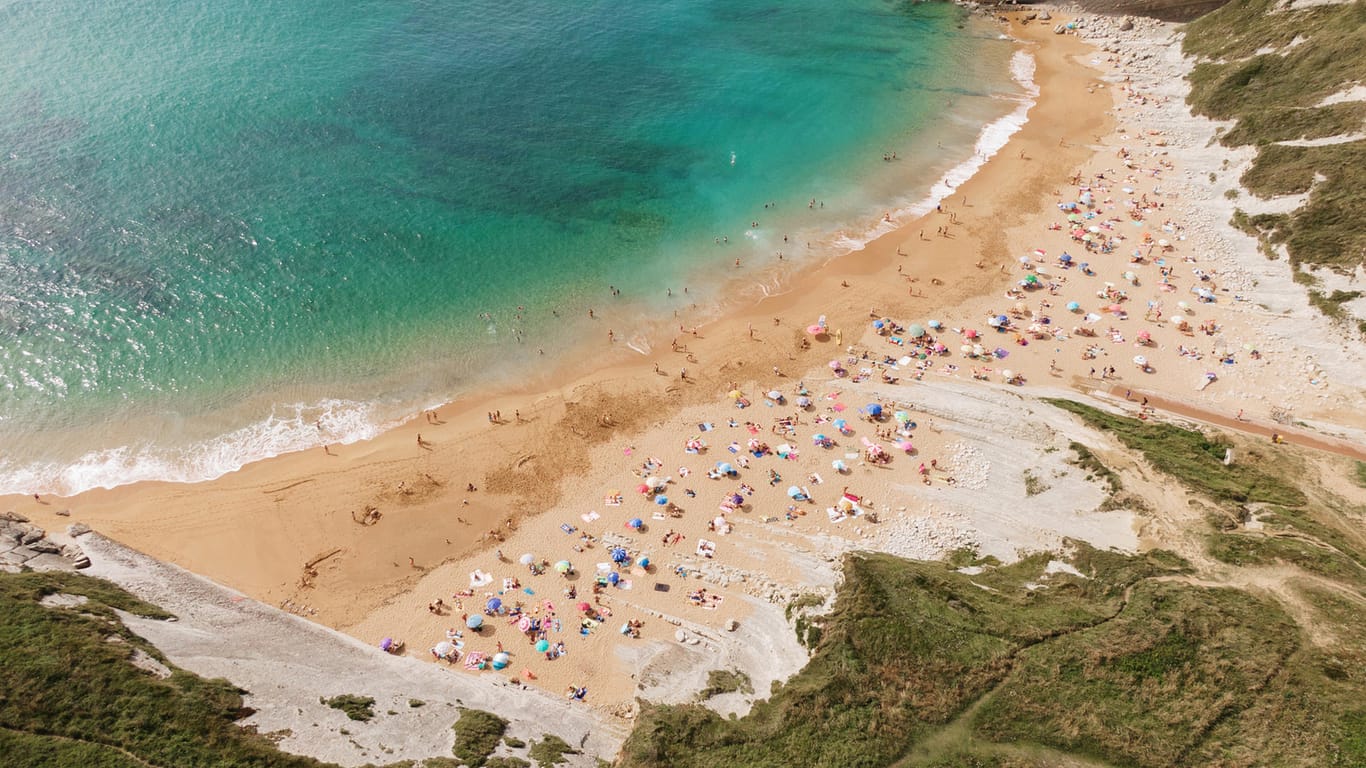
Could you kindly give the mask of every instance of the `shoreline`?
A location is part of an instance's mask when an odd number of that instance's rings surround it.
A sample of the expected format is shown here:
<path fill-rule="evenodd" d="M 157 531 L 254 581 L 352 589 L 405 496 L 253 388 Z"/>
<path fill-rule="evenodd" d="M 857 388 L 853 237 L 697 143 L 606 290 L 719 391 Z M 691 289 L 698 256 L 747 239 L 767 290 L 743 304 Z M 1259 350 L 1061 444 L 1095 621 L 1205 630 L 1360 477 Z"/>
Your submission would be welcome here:
<path fill-rule="evenodd" d="M 523 359 L 498 365 L 494 379 L 477 381 L 467 389 L 436 388 L 427 396 L 404 394 L 361 400 L 344 393 L 269 403 L 268 409 L 245 423 L 232 422 L 229 407 L 186 418 L 221 425 L 225 431 L 208 438 L 197 436 L 183 444 L 157 444 L 138 439 L 91 450 L 56 466 L 31 463 L 4 468 L 17 479 L 0 496 L 38 493 L 62 498 L 144 482 L 196 484 L 220 479 L 254 463 L 318 449 L 324 443 L 343 447 L 362 443 L 421 419 L 426 410 L 450 408 L 453 403 L 487 398 L 503 391 L 534 392 L 553 389 L 556 383 L 581 372 L 583 361 L 599 356 L 596 329 L 616 328 L 620 352 L 610 365 L 624 364 L 631 352 L 644 356 L 658 355 L 669 334 L 668 312 L 642 296 L 593 304 L 602 322 L 583 324 L 576 315 L 581 332 L 558 353 L 547 344 L 549 366 L 539 364 L 531 344 L 522 349 L 508 337 L 507 359 Z M 678 286 L 673 288 L 674 320 L 684 319 L 684 325 L 702 327 L 797 286 L 802 275 L 901 228 L 922 215 L 980 169 L 983 154 L 993 155 L 1018 128 L 1022 109 L 1032 104 L 1034 85 L 1021 75 L 1015 59 L 1009 60 L 1009 80 L 1021 92 L 977 94 L 984 102 L 1021 103 L 1021 108 L 1004 112 L 981 125 L 962 158 L 924 179 L 926 189 L 922 196 L 888 199 L 890 222 L 882 220 L 877 211 L 859 209 L 835 223 L 819 223 L 814 251 L 781 260 L 762 250 L 773 245 L 784 250 L 781 230 L 802 227 L 800 214 L 789 213 L 776 225 L 766 220 L 757 237 L 735 237 L 745 260 L 744 274 L 719 280 L 712 275 L 698 283 L 687 278 L 712 272 L 730 257 L 689 267 L 681 282 L 692 285 L 703 298 L 691 304 L 679 303 Z M 84 443 L 84 435 L 100 438 L 120 431 L 120 428 L 74 428 L 52 433 L 58 443 Z M 971 24 L 999 30 L 999 22 L 973 14 Z M 949 109 L 943 119 L 955 123 L 962 115 Z M 501 316 L 497 324 L 506 335 L 508 321 Z M 752 214 L 736 213 L 734 225 Z M 1018 42 L 1001 40 L 999 44 L 1016 46 Z M 795 234 L 792 249 L 800 251 Z M 566 311 L 581 313 L 583 306 Z"/>
<path fill-rule="evenodd" d="M 958 304 L 1000 281 L 999 275 L 952 255 L 961 252 L 960 237 L 978 243 L 982 257 L 1003 265 L 1007 257 L 999 217 L 979 218 L 973 204 L 994 192 L 1017 217 L 1040 202 L 1007 189 L 1035 186 L 1078 163 L 1089 151 L 1080 142 L 1099 125 L 1092 118 L 1071 129 L 1073 139 L 1063 152 L 1055 144 L 1057 107 L 1040 109 L 1044 100 L 1063 100 L 1035 75 L 1039 96 L 1030 120 L 954 194 L 942 216 L 931 212 L 869 242 L 866 246 L 795 274 L 788 290 L 731 311 L 679 342 L 686 351 L 660 354 L 664 376 L 655 376 L 650 359 L 614 359 L 588 374 L 572 375 L 576 363 L 568 360 L 548 378 L 566 383 L 543 390 L 530 386 L 440 407 L 440 424 L 424 423 L 419 414 L 374 439 L 334 449 L 287 454 L 254 463 L 211 481 L 190 484 L 150 481 L 35 503 L 13 496 L 3 498 L 41 519 L 62 508 L 102 533 L 153 556 L 174 562 L 274 605 L 296 596 L 304 563 L 338 549 L 353 557 L 336 588 L 367 597 L 323 622 L 340 627 L 412 584 L 431 565 L 478 550 L 491 530 L 553 504 L 557 479 L 584 469 L 582 456 L 551 463 L 526 451 L 556 434 L 591 442 L 640 428 L 668 411 L 705 399 L 702 393 L 740 376 L 761 375 L 776 366 L 794 371 L 813 367 L 841 346 L 828 340 L 801 351 L 804 328 L 822 314 L 830 316 L 832 329 L 859 327 L 869 304 L 925 305 L 930 285 L 912 285 L 909 300 L 902 300 L 901 271 L 941 274 L 936 305 Z M 948 221 L 950 211 L 962 213 L 964 235 L 920 240 L 916 233 L 936 221 Z M 371 507 L 402 523 L 367 527 L 353 521 Z M 522 421 L 491 427 L 476 412 L 522 413 Z M 1066 36 L 1042 48 L 1060 56 L 1083 45 Z M 759 334 L 743 359 L 731 354 L 750 326 Z M 478 444 L 480 459 L 472 466 L 456 445 Z M 1011 156 L 1016 147 L 1043 162 Z M 676 370 L 688 368 L 689 382 L 680 385 Z M 627 394 L 644 407 L 631 408 L 620 399 Z M 420 433 L 430 450 L 413 446 Z M 508 465 L 528 471 L 498 471 Z M 856 280 L 856 292 L 842 286 Z M 1040 48 L 1038 41 L 1018 43 Z"/>

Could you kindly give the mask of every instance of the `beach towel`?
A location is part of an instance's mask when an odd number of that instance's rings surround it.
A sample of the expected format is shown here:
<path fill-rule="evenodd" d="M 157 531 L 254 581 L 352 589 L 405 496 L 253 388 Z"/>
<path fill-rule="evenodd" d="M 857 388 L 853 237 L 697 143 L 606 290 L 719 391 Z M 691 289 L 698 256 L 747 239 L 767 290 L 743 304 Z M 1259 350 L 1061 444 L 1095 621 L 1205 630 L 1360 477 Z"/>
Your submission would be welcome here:
<path fill-rule="evenodd" d="M 838 523 L 845 519 L 847 516 L 844 512 L 834 507 L 827 508 L 827 512 L 830 522 L 834 523 Z"/>
<path fill-rule="evenodd" d="M 471 588 L 480 588 L 488 585 L 492 583 L 494 579 L 492 575 L 480 570 L 475 570 L 469 574 L 470 584 Z"/>
<path fill-rule="evenodd" d="M 580 516 L 582 520 L 586 523 L 590 523 L 600 518 L 600 514 L 595 511 L 591 511 L 588 513 L 586 513 Z"/>
<path fill-rule="evenodd" d="M 567 523 L 562 523 L 560 527 L 566 534 L 573 534 L 576 530 L 576 528 Z"/>
<path fill-rule="evenodd" d="M 604 503 L 608 506 L 621 506 L 623 502 L 623 497 L 619 494 L 610 494 L 604 497 Z"/>
<path fill-rule="evenodd" d="M 481 670 L 484 662 L 488 655 L 484 652 L 472 651 L 465 656 L 464 669 L 471 671 L 477 671 Z"/>
<path fill-rule="evenodd" d="M 713 424 L 708 422 L 704 422 L 697 425 L 698 429 L 703 432 L 710 431 L 714 428 Z"/>

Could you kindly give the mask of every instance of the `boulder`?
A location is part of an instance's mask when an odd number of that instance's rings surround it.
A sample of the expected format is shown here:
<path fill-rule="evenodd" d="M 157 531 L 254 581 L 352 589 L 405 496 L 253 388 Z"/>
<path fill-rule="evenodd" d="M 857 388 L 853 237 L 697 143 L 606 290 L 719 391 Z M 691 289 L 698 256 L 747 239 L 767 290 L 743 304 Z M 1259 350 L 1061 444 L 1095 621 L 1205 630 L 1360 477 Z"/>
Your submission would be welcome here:
<path fill-rule="evenodd" d="M 12 511 L 7 511 L 0 515 L 0 521 L 7 521 L 21 523 L 26 523 L 30 522 L 29 518 Z"/>
<path fill-rule="evenodd" d="M 56 554 L 46 553 L 39 554 L 24 564 L 35 571 L 71 571 L 75 570 L 75 565 L 70 561 Z"/>
<path fill-rule="evenodd" d="M 1048 21 L 1052 19 L 1051 14 L 1045 10 L 1039 14 L 1038 19 L 1041 21 Z"/>
<path fill-rule="evenodd" d="M 67 529 L 67 534 L 73 537 L 78 537 L 90 533 L 92 529 L 88 525 L 78 522 L 70 525 Z"/>
<path fill-rule="evenodd" d="M 1119 27 L 1120 31 L 1130 31 L 1134 29 L 1134 24 L 1133 20 L 1129 18 L 1125 18 Z"/>

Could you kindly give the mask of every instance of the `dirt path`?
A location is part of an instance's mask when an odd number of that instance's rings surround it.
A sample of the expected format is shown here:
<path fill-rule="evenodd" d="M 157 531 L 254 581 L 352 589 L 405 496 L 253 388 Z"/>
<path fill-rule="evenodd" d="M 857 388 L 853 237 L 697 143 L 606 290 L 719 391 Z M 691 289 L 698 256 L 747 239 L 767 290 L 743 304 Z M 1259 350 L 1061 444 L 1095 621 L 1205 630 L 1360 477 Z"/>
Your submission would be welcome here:
<path fill-rule="evenodd" d="M 1141 403 L 1146 399 L 1149 405 L 1157 409 L 1205 423 L 1269 439 L 1273 433 L 1279 433 L 1286 443 L 1303 446 L 1348 457 L 1361 461 L 1366 461 L 1366 447 L 1326 437 L 1295 427 L 1242 420 L 1151 392 L 1115 385 L 1106 390 L 1099 390 L 1104 394 L 1136 404 Z"/>

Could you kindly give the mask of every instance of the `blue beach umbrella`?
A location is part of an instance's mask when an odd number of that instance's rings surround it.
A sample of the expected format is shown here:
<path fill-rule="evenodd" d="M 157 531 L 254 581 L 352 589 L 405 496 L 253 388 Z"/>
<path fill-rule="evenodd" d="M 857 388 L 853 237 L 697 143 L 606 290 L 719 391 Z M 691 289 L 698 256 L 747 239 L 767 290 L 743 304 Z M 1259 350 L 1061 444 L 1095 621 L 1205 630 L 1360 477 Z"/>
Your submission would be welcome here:
<path fill-rule="evenodd" d="M 549 649 L 550 645 L 547 640 L 543 639 L 538 641 L 535 646 L 536 651 L 543 653 Z"/>
<path fill-rule="evenodd" d="M 655 503 L 660 506 L 666 506 L 669 502 L 668 496 L 660 495 L 655 497 Z M 632 527 L 638 527 L 637 525 Z"/>
<path fill-rule="evenodd" d="M 616 586 L 620 581 L 620 574 L 614 571 L 608 574 L 607 579 L 610 585 Z"/>
<path fill-rule="evenodd" d="M 613 562 L 620 563 L 626 562 L 629 558 L 626 549 L 621 547 L 616 547 L 611 550 L 610 556 Z"/>
<path fill-rule="evenodd" d="M 1078 302 L 1074 301 L 1069 301 L 1066 306 L 1069 311 L 1076 312 L 1081 310 L 1081 306 Z"/>
<path fill-rule="evenodd" d="M 498 611 L 502 606 L 502 601 L 498 598 L 492 598 L 486 602 L 486 610 L 493 612 Z"/>
<path fill-rule="evenodd" d="M 876 403 L 871 403 L 866 406 L 866 412 L 872 417 L 877 418 L 881 416 L 883 410 L 881 405 Z"/>
<path fill-rule="evenodd" d="M 640 529 L 643 525 L 643 521 L 639 518 L 633 518 L 628 522 L 628 526 L 633 529 Z M 663 503 L 667 503 L 667 499 L 666 501 Z"/>
<path fill-rule="evenodd" d="M 483 623 L 483 617 L 477 614 L 471 614 L 466 620 L 466 626 L 470 629 L 477 629 L 481 627 Z"/>

